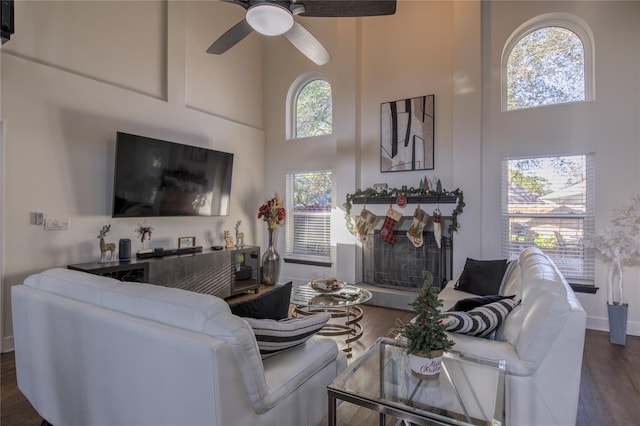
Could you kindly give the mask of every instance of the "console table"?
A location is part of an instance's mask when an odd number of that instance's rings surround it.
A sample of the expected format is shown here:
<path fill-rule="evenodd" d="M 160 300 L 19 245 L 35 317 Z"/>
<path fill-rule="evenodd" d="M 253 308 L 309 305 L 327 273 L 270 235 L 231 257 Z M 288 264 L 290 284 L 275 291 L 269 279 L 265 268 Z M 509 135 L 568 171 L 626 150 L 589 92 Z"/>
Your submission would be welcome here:
<path fill-rule="evenodd" d="M 257 292 L 261 283 L 260 268 L 260 247 L 254 246 L 245 246 L 238 248 L 231 248 L 220 250 L 205 250 L 201 252 L 140 259 L 133 259 L 126 261 L 93 262 L 67 265 L 71 269 L 110 277 L 123 281 L 132 281 L 149 283 L 169 287 L 180 288 L 191 291 L 214 295 L 221 298 L 227 298 L 251 290 Z M 249 267 L 251 269 L 250 274 L 246 274 Z"/>

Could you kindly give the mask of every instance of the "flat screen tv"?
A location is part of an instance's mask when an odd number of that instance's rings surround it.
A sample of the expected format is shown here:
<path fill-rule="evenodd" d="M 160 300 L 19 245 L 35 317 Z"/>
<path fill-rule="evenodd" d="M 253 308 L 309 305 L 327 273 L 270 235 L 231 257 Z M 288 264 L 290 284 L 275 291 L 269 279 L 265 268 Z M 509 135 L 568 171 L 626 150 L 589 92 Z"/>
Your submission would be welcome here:
<path fill-rule="evenodd" d="M 135 135 L 118 132 L 116 140 L 116 153 L 114 178 L 113 217 L 205 216 L 228 216 L 229 209 L 233 162 L 233 154 Z"/>

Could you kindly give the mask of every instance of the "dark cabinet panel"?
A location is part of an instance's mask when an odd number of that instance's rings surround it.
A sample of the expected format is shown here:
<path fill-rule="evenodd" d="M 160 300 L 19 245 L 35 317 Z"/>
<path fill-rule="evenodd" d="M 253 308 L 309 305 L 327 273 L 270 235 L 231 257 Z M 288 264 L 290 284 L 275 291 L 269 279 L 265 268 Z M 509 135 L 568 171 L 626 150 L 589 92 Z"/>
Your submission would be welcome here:
<path fill-rule="evenodd" d="M 157 285 L 214 295 L 221 298 L 226 298 L 250 290 L 257 290 L 260 285 L 260 247 L 247 246 L 237 249 L 213 250 L 190 254 L 142 259 L 133 259 L 129 262 L 121 262 L 117 261 L 104 263 L 95 262 L 80 264 L 68 265 L 68 268 L 119 279 L 123 281 L 133 281 L 146 282 Z"/>

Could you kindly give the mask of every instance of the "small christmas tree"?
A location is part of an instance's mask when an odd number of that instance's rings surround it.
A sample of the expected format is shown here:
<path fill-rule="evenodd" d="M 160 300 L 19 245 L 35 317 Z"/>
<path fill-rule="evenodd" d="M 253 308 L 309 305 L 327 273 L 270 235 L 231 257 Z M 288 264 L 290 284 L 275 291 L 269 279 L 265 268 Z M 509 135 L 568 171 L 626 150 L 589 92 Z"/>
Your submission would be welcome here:
<path fill-rule="evenodd" d="M 425 278 L 423 287 L 421 292 L 411 304 L 417 314 L 414 319 L 402 327 L 402 333 L 408 340 L 407 352 L 411 354 L 421 353 L 428 353 L 439 350 L 447 350 L 453 346 L 453 341 L 449 340 L 445 331 L 445 327 L 441 320 L 445 317 L 438 309 L 443 303 L 432 290 L 433 275 L 428 271 L 424 271 L 423 274 Z"/>

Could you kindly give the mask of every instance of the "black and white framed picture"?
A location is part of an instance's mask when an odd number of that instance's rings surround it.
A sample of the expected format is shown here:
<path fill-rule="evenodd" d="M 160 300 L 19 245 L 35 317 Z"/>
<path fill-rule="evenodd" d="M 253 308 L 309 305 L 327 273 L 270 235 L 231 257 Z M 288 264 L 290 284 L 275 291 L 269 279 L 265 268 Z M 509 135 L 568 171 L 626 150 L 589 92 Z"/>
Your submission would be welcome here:
<path fill-rule="evenodd" d="M 178 240 L 178 247 L 179 249 L 184 248 L 188 248 L 195 247 L 195 237 L 180 237 Z"/>
<path fill-rule="evenodd" d="M 423 170 L 434 170 L 434 94 L 419 97 L 383 103 L 381 105 L 381 135 L 380 172 L 389 172 Z"/>

